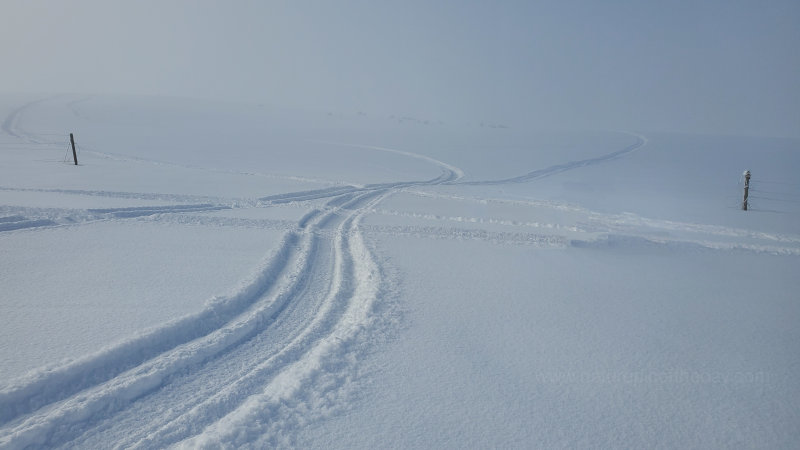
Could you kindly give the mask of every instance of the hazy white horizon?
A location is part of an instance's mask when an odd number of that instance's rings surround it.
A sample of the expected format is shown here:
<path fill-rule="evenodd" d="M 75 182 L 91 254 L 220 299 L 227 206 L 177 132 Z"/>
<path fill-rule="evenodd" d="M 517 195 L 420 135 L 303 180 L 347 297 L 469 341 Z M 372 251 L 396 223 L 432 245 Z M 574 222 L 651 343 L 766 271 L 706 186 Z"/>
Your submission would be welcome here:
<path fill-rule="evenodd" d="M 540 129 L 628 129 L 698 133 L 800 137 L 800 3 L 795 1 L 607 2 L 576 1 L 428 2 L 306 1 L 302 2 L 262 1 L 212 2 L 207 1 L 133 2 L 86 0 L 63 2 L 9 0 L 0 8 L 0 92 L 49 92 L 162 95 L 257 102 L 379 114 L 408 114 L 435 120 L 495 122 Z"/>

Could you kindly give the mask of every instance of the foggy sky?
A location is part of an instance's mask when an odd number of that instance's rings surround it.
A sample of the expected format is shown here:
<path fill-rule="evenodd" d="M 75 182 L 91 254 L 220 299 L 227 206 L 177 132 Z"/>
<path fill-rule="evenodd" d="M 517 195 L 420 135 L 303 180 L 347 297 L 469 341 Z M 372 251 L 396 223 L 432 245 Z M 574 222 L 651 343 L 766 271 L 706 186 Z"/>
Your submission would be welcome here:
<path fill-rule="evenodd" d="M 485 120 L 520 127 L 564 129 L 612 129 L 800 137 L 800 4 L 797 0 L 599 1 L 229 1 L 3 0 L 0 4 L 0 92 L 67 93 L 121 93 L 226 99 L 379 114 L 399 114 L 452 122 Z"/>

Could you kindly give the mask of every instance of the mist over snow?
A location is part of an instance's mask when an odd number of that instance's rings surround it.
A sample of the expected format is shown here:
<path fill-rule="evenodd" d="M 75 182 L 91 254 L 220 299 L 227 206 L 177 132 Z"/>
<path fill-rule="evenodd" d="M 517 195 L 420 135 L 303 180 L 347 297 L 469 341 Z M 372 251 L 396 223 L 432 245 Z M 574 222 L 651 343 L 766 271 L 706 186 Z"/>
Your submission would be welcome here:
<path fill-rule="evenodd" d="M 447 122 L 491 122 L 537 129 L 623 129 L 740 135 L 800 137 L 800 96 L 796 81 L 800 74 L 799 31 L 800 4 L 790 0 L 762 2 L 709 0 L 660 2 L 616 1 L 410 1 L 378 4 L 365 1 L 241 1 L 237 2 L 80 0 L 67 3 L 7 0 L 0 15 L 0 91 L 41 93 L 121 93 L 223 99 L 385 115 L 396 114 Z"/>
<path fill-rule="evenodd" d="M 36 2 L 10 0 L 0 7 L 0 391 L 0 448 L 797 448 L 800 444 L 800 302 L 800 88 L 800 6 L 795 2 L 406 2 Z M 751 172 L 744 211 L 745 169 Z"/>

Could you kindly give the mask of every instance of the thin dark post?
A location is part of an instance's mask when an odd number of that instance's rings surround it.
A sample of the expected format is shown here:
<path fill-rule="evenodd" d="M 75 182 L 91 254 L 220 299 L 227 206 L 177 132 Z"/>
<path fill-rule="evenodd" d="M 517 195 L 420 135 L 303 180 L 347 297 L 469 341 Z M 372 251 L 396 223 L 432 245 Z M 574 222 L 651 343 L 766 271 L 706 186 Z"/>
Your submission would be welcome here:
<path fill-rule="evenodd" d="M 78 165 L 77 155 L 76 152 L 74 138 L 73 133 L 70 133 L 70 138 L 73 156 L 75 165 Z"/>
<path fill-rule="evenodd" d="M 744 175 L 745 179 L 744 190 L 744 196 L 742 205 L 742 209 L 746 211 L 748 210 L 748 199 L 749 187 L 749 183 L 751 176 L 750 170 L 746 170 L 743 175 Z"/>

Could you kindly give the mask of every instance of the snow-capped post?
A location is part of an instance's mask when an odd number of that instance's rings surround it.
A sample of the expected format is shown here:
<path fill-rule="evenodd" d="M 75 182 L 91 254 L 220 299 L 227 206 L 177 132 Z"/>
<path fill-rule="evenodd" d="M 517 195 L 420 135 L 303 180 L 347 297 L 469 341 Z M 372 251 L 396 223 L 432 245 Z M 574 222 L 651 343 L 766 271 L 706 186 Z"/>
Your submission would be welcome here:
<path fill-rule="evenodd" d="M 77 157 L 76 152 L 74 138 L 73 133 L 70 133 L 70 139 L 72 150 L 74 160 L 74 164 L 77 165 L 78 165 Z"/>
<path fill-rule="evenodd" d="M 745 179 L 744 188 L 744 195 L 743 199 L 742 208 L 745 211 L 749 210 L 748 209 L 748 201 L 749 183 L 751 176 L 750 170 L 746 170 L 743 174 Z"/>

